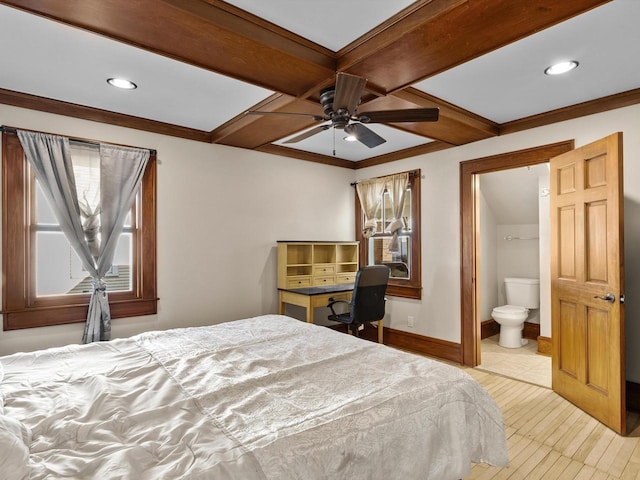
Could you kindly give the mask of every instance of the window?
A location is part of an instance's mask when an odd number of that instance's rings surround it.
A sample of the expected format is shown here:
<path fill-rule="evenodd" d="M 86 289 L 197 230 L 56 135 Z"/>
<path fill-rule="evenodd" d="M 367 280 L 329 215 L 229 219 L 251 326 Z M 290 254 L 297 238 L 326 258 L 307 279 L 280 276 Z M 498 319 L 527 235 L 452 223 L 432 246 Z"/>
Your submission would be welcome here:
<path fill-rule="evenodd" d="M 90 292 L 90 278 L 62 232 L 30 168 L 17 135 L 9 131 L 2 134 L 3 202 L 3 317 L 5 330 L 79 322 L 86 321 Z M 113 267 L 105 278 L 108 290 L 112 318 L 134 316 L 157 313 L 157 301 L 155 257 L 156 232 L 155 177 L 156 159 L 153 153 L 150 158 L 134 205 L 128 217 L 117 248 Z M 96 148 L 85 142 L 71 141 L 77 187 L 89 203 L 96 202 L 98 152 Z"/>
<path fill-rule="evenodd" d="M 360 258 L 361 265 L 385 264 L 390 267 L 391 273 L 387 291 L 387 295 L 421 299 L 420 222 L 420 171 L 416 170 L 409 173 L 409 183 L 405 197 L 402 217 L 403 227 L 398 237 L 400 249 L 396 252 L 389 252 L 388 247 L 392 237 L 384 231 L 393 217 L 387 191 L 383 192 L 382 205 L 378 210 L 376 217 L 376 233 L 367 239 L 362 234 L 364 222 L 364 216 L 360 203 L 355 193 L 356 217 L 356 238 L 360 243 Z"/>

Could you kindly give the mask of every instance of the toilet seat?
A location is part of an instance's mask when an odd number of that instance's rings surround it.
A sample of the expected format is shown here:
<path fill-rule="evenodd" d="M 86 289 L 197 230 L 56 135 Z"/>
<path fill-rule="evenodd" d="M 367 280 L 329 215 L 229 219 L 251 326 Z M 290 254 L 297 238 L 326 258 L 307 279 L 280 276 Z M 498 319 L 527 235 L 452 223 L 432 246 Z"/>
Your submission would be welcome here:
<path fill-rule="evenodd" d="M 515 315 L 519 314 L 528 313 L 528 309 L 524 307 L 520 306 L 508 305 L 505 305 L 494 308 L 493 311 L 500 314 Z"/>

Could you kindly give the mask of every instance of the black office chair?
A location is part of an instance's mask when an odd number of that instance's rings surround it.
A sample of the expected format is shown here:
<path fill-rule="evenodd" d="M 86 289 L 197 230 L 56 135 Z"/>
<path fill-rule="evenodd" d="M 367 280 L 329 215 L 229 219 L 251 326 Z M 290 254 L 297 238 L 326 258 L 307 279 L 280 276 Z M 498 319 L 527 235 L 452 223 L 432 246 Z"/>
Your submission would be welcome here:
<path fill-rule="evenodd" d="M 333 314 L 328 316 L 329 320 L 336 321 L 347 325 L 350 332 L 358 337 L 360 325 L 377 321 L 379 330 L 378 341 L 382 344 L 382 323 L 385 313 L 385 294 L 391 269 L 384 265 L 375 265 L 361 268 L 357 273 L 354 285 L 351 302 L 330 298 L 328 306 Z M 349 311 L 344 313 L 336 313 L 334 307 L 338 303 L 349 304 Z"/>

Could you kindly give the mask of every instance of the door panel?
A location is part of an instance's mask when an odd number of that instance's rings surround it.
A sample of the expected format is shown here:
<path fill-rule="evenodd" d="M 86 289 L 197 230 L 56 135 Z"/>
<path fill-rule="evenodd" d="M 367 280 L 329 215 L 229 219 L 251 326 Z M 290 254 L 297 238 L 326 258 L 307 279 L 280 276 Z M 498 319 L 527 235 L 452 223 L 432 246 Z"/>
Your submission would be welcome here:
<path fill-rule="evenodd" d="M 559 367 L 566 375 L 577 378 L 578 367 L 578 358 L 580 351 L 578 347 L 582 342 L 583 335 L 581 326 L 579 320 L 576 315 L 576 303 L 564 300 L 559 303 L 560 309 L 559 322 L 560 324 L 558 330 L 557 340 L 560 344 Z"/>
<path fill-rule="evenodd" d="M 587 351 L 587 374 L 586 383 L 593 388 L 599 389 L 602 394 L 606 395 L 609 389 L 609 377 L 606 363 L 601 361 L 607 355 L 608 351 L 607 339 L 609 338 L 609 331 L 608 327 L 610 322 L 606 311 L 594 308 L 587 308 L 587 342 L 588 346 Z"/>
<path fill-rule="evenodd" d="M 551 216 L 552 360 L 552 384 L 554 390 L 620 434 L 626 434 L 625 372 L 624 367 L 624 309 L 619 300 L 624 292 L 623 267 L 622 134 L 618 133 L 554 158 L 550 162 Z"/>
<path fill-rule="evenodd" d="M 607 230 L 607 203 L 603 201 L 590 203 L 585 205 L 586 212 L 585 216 L 587 237 L 585 246 L 586 250 L 586 282 L 601 283 L 606 285 L 608 277 L 607 268 L 607 238 L 606 234 Z"/>
<path fill-rule="evenodd" d="M 575 266 L 575 253 L 576 249 L 575 240 L 575 208 L 571 206 L 560 208 L 559 215 L 558 233 L 559 237 L 559 269 L 558 276 L 567 280 L 575 279 L 576 275 Z"/>

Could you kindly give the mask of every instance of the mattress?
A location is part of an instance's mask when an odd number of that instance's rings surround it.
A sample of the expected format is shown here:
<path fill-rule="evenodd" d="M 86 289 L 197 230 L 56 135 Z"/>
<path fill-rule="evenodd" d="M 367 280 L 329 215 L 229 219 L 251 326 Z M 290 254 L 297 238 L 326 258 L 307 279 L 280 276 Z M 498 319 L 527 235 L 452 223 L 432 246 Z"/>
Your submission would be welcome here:
<path fill-rule="evenodd" d="M 3 372 L 0 387 L 0 470 L 6 478 L 197 479 L 251 480 L 256 479 L 459 479 L 468 474 L 473 461 L 505 467 L 508 463 L 504 427 L 500 410 L 482 386 L 458 368 L 280 315 L 268 315 L 215 325 L 144 333 L 130 338 L 0 357 Z"/>

